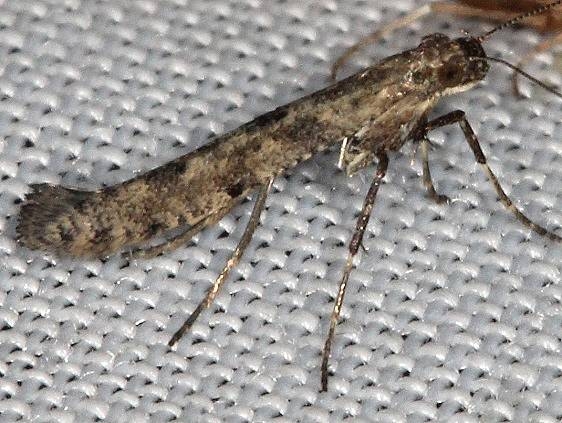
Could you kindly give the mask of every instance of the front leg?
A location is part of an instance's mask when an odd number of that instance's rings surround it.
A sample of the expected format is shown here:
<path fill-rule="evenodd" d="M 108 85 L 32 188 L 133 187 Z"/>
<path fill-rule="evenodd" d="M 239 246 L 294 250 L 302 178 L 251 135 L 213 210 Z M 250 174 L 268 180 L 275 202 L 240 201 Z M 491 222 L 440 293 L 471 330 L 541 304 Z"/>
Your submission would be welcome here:
<path fill-rule="evenodd" d="M 482 166 L 492 183 L 500 200 L 508 210 L 512 212 L 519 221 L 529 228 L 541 235 L 558 242 L 562 241 L 562 237 L 548 230 L 542 226 L 534 222 L 522 213 L 515 205 L 503 189 L 497 178 L 489 166 L 475 134 L 465 116 L 465 113 L 461 110 L 456 110 L 433 120 L 426 124 L 426 132 L 450 124 L 458 123 L 478 163 Z"/>

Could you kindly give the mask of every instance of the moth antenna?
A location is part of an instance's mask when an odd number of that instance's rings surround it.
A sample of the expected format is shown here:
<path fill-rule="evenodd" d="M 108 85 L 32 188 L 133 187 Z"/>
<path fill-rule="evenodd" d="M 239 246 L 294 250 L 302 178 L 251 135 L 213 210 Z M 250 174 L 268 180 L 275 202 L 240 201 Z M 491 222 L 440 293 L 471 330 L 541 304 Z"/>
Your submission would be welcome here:
<path fill-rule="evenodd" d="M 479 60 L 483 59 L 503 64 L 511 69 L 515 72 L 521 75 L 547 91 L 562 99 L 562 93 L 534 77 L 529 74 L 516 66 L 502 59 L 491 57 L 478 57 Z"/>
<path fill-rule="evenodd" d="M 483 42 L 496 32 L 503 29 L 514 25 L 523 20 L 536 15 L 540 14 L 561 4 L 562 0 L 558 0 L 536 8 L 536 9 L 520 15 L 493 28 L 493 29 L 475 38 L 480 42 Z"/>

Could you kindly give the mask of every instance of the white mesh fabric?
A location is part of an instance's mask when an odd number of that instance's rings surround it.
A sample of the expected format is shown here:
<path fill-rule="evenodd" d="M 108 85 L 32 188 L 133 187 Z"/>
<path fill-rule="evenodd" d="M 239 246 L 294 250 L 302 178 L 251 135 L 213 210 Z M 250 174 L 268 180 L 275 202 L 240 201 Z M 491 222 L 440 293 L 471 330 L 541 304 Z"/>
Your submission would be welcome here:
<path fill-rule="evenodd" d="M 350 178 L 336 168 L 337 152 L 321 155 L 278 178 L 250 247 L 211 310 L 203 314 L 174 351 L 165 345 L 188 313 L 195 308 L 235 247 L 252 206 L 248 201 L 183 248 L 151 260 L 130 261 L 117 255 L 103 261 L 58 258 L 20 248 L 13 239 L 19 204 L 32 183 L 48 182 L 89 189 L 117 183 L 203 145 L 212 133 L 221 133 L 273 108 L 326 85 L 331 64 L 344 49 L 375 28 L 420 5 L 415 1 L 339 0 L 173 0 L 165 1 L 11 0 L 0 5 L 0 305 L 0 416 L 2 421 L 74 422 L 247 421 L 305 422 L 374 421 L 558 421 L 562 416 L 562 314 L 560 278 L 562 246 L 530 232 L 501 205 L 456 126 L 431 133 L 436 146 L 430 154 L 433 176 L 439 191 L 454 199 L 450 205 L 435 205 L 421 187 L 419 155 L 412 165 L 412 146 L 391 156 L 390 169 L 376 202 L 356 271 L 352 273 L 329 367 L 334 371 L 328 393 L 319 393 L 321 351 L 350 238 L 374 165 Z M 562 225 L 561 101 L 523 80 L 528 99 L 516 99 L 510 92 L 508 70 L 494 65 L 487 80 L 474 90 L 443 101 L 434 115 L 459 108 L 466 111 L 492 166 L 508 192 L 533 219 L 554 230 Z M 421 36 L 438 30 L 457 37 L 463 28 L 477 35 L 490 24 L 437 16 L 416 23 L 357 55 L 342 73 L 349 73 L 380 58 L 418 44 Z M 488 53 L 514 62 L 541 39 L 532 30 L 507 30 L 497 34 L 486 45 Z M 549 83 L 561 84 L 553 56 L 545 53 L 527 67 L 530 72 Z"/>

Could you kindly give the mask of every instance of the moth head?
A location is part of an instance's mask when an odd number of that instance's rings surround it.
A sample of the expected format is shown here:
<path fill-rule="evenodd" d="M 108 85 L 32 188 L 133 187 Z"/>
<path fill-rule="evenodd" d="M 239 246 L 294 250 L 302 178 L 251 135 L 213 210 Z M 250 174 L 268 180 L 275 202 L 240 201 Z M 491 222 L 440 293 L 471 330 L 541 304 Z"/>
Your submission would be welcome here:
<path fill-rule="evenodd" d="M 408 81 L 430 92 L 438 92 L 444 95 L 466 90 L 485 77 L 489 67 L 485 59 L 486 55 L 479 41 L 468 37 L 451 40 L 447 35 L 436 33 L 424 37 L 418 48 L 413 51 L 413 57 L 410 70 L 407 75 Z"/>
<path fill-rule="evenodd" d="M 443 89 L 445 94 L 450 94 L 468 89 L 478 82 L 484 79 L 489 69 L 489 65 L 486 59 L 487 57 L 481 44 L 477 39 L 470 37 L 456 39 L 450 42 L 449 48 L 445 50 L 442 56 L 442 62 L 437 69 L 437 77 L 439 84 Z"/>
<path fill-rule="evenodd" d="M 539 2 L 537 7 L 495 27 L 489 31 L 479 36 L 459 38 L 452 40 L 444 34 L 432 34 L 423 38 L 419 47 L 411 51 L 410 68 L 406 75 L 406 83 L 411 84 L 430 92 L 434 91 L 445 95 L 467 90 L 485 77 L 489 69 L 488 61 L 500 63 L 562 99 L 562 93 L 533 77 L 517 67 L 502 59 L 487 56 L 482 47 L 482 43 L 489 39 L 493 34 L 505 28 L 513 26 L 521 21 L 546 12 L 562 4 L 562 0 L 558 0 L 547 3 Z"/>

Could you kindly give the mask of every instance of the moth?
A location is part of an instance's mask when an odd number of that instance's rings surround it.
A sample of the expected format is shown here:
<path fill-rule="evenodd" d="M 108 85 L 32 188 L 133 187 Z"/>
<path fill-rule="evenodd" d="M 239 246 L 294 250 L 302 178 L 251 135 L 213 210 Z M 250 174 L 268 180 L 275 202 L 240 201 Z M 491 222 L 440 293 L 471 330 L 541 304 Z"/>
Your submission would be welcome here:
<path fill-rule="evenodd" d="M 257 199 L 242 237 L 229 260 L 205 297 L 171 338 L 169 345 L 174 345 L 191 326 L 201 312 L 212 304 L 232 268 L 236 265 L 251 239 L 275 177 L 316 154 L 340 143 L 339 165 L 350 175 L 377 161 L 373 177 L 352 236 L 322 355 L 321 382 L 323 391 L 328 388 L 328 363 L 332 342 L 342 306 L 346 287 L 379 189 L 389 165 L 388 153 L 400 149 L 409 139 L 421 147 L 423 166 L 423 183 L 432 199 L 442 204 L 447 198 L 437 193 L 431 178 L 428 155 L 428 133 L 436 128 L 453 124 L 459 125 L 476 160 L 487 174 L 501 201 L 525 226 L 554 241 L 562 241 L 562 237 L 531 221 L 511 201 L 488 165 L 478 140 L 462 110 L 456 110 L 431 120 L 429 115 L 441 97 L 467 90 L 485 78 L 491 62 L 509 63 L 485 55 L 482 43 L 498 30 L 549 10 L 562 2 L 558 0 L 513 19 L 480 36 L 451 39 L 440 32 L 426 36 L 417 47 L 392 56 L 328 87 L 271 111 L 215 139 L 207 145 L 128 181 L 96 191 L 84 191 L 48 184 L 33 185 L 22 206 L 17 230 L 19 242 L 26 247 L 64 255 L 88 258 L 101 257 L 144 244 L 154 237 L 180 227 L 184 230 L 162 243 L 131 251 L 132 258 L 151 257 L 180 246 L 204 228 L 217 222 L 237 204 L 256 190 Z M 561 94 L 519 70 L 533 81 L 562 98 Z"/>
<path fill-rule="evenodd" d="M 331 71 L 332 79 L 336 77 L 338 71 L 351 57 L 362 48 L 388 35 L 397 29 L 408 25 L 428 15 L 448 14 L 468 18 L 478 18 L 500 22 L 505 22 L 522 14 L 531 12 L 550 3 L 548 0 L 460 0 L 454 1 L 443 0 L 430 3 L 421 7 L 371 33 L 349 48 L 335 61 Z M 554 35 L 540 43 L 520 59 L 516 66 L 520 68 L 530 61 L 538 54 L 548 50 L 562 42 L 562 15 L 558 10 L 550 9 L 544 13 L 531 16 L 522 23 L 527 26 L 535 29 L 541 33 L 553 33 Z M 512 86 L 515 93 L 519 93 L 516 71 L 512 78 Z"/>

